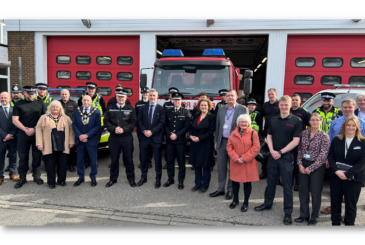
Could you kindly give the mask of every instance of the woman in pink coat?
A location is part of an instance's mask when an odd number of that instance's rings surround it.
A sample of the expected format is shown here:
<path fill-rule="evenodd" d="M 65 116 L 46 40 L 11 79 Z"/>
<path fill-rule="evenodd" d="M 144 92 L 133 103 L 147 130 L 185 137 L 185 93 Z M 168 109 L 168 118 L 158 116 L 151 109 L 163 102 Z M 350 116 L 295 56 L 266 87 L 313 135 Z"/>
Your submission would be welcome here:
<path fill-rule="evenodd" d="M 259 181 L 257 162 L 255 158 L 258 154 L 260 150 L 260 144 L 257 132 L 250 127 L 251 123 L 250 115 L 246 114 L 242 114 L 237 119 L 237 127 L 231 134 L 228 140 L 227 148 L 227 152 L 230 158 L 230 178 L 232 182 L 233 194 L 233 201 L 229 207 L 233 210 L 239 202 L 238 195 L 240 183 L 243 183 L 244 195 L 245 195 L 244 202 L 241 208 L 241 212 L 246 212 L 248 207 L 248 201 L 252 188 L 251 182 L 255 181 Z"/>

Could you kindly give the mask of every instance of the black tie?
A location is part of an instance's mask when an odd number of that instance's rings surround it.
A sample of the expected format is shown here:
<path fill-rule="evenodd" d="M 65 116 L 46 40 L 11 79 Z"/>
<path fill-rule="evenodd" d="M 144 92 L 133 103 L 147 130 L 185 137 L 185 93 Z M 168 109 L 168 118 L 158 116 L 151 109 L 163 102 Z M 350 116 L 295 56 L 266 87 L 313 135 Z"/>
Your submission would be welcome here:
<path fill-rule="evenodd" d="M 152 123 L 153 110 L 153 106 L 155 105 L 150 105 L 150 109 L 148 115 L 148 125 L 150 126 Z"/>
<path fill-rule="evenodd" d="M 6 115 L 9 116 L 8 112 L 7 107 L 4 107 Z"/>
<path fill-rule="evenodd" d="M 84 114 L 86 115 L 88 110 L 89 109 L 85 109 Z"/>

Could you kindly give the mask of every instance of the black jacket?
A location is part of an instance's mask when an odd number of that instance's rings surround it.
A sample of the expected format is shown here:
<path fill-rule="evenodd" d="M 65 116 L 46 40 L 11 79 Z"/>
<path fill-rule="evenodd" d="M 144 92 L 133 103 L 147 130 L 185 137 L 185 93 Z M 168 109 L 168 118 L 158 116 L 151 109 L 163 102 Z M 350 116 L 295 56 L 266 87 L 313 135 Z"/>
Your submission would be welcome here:
<path fill-rule="evenodd" d="M 338 169 L 335 162 L 338 162 L 348 164 L 353 166 L 351 169 L 345 172 L 346 177 L 349 178 L 354 177 L 354 179 L 360 182 L 365 182 L 365 139 L 360 141 L 355 137 L 352 141 L 350 145 L 347 153 L 347 157 L 345 159 L 345 145 L 346 139 L 340 140 L 337 135 L 332 141 L 328 157 L 328 162 L 329 160 L 331 174 L 335 175 L 334 177 L 338 178 L 335 173 Z"/>
<path fill-rule="evenodd" d="M 62 100 L 58 100 L 60 101 L 62 106 L 64 110 L 66 115 L 70 117 L 72 121 L 74 111 L 76 110 L 78 106 L 76 102 L 72 100 L 70 100 L 66 103 L 65 104 Z"/>
<path fill-rule="evenodd" d="M 191 115 L 192 117 L 196 114 L 200 114 L 200 111 L 197 106 L 193 108 Z M 217 114 L 214 109 L 213 106 L 212 109 L 208 112 L 211 113 L 213 115 L 217 115 Z"/>
<path fill-rule="evenodd" d="M 136 112 L 137 118 L 139 113 L 139 112 L 142 106 L 143 106 L 149 103 L 148 99 L 147 102 L 142 101 L 144 100 L 140 100 L 138 101 L 137 101 L 135 105 Z"/>
<path fill-rule="evenodd" d="M 108 107 L 113 104 L 115 105 L 117 102 L 117 101 L 116 97 L 112 97 L 114 98 L 109 99 L 107 104 L 107 108 Z M 125 102 L 126 105 L 131 105 L 131 104 L 128 98 L 127 98 Z"/>
<path fill-rule="evenodd" d="M 191 118 L 189 110 L 184 108 L 180 107 L 179 111 L 176 114 L 174 108 L 170 109 L 166 109 L 166 115 L 165 134 L 167 143 L 174 144 L 186 144 L 187 142 L 186 138 L 186 134 L 189 130 L 190 126 L 190 120 Z M 174 140 L 174 141 L 170 139 L 171 133 L 171 131 L 175 133 L 178 139 Z"/>
<path fill-rule="evenodd" d="M 137 119 L 134 106 L 129 105 L 125 104 L 123 108 L 119 109 L 117 105 L 116 104 L 108 106 L 104 115 L 104 124 L 107 129 L 110 133 L 110 134 L 115 136 L 122 137 L 127 136 L 127 135 L 132 133 L 137 124 Z M 122 128 L 124 132 L 121 134 L 116 134 L 114 129 L 118 126 Z"/>
<path fill-rule="evenodd" d="M 163 129 L 166 121 L 165 116 L 166 118 L 166 113 L 164 107 L 156 103 L 156 107 L 153 116 L 152 124 L 150 129 L 149 129 L 152 133 L 151 137 L 155 144 L 160 144 L 162 143 L 164 138 L 163 135 Z M 138 121 L 138 128 L 137 126 L 139 140 L 146 140 L 147 138 L 143 133 L 143 131 L 148 130 L 148 118 L 149 104 L 145 106 L 141 107 L 141 109 L 139 113 L 137 121 Z"/>

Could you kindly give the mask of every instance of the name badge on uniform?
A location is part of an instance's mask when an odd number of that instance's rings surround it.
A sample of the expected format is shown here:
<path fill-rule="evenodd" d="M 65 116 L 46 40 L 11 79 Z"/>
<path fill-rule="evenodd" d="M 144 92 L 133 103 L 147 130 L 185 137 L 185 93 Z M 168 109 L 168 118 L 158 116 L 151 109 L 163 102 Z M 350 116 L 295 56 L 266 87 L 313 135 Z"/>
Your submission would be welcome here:
<path fill-rule="evenodd" d="M 309 160 L 310 160 L 310 154 L 304 154 L 303 157 L 304 159 Z"/>
<path fill-rule="evenodd" d="M 223 129 L 228 129 L 228 124 L 224 124 Z"/>

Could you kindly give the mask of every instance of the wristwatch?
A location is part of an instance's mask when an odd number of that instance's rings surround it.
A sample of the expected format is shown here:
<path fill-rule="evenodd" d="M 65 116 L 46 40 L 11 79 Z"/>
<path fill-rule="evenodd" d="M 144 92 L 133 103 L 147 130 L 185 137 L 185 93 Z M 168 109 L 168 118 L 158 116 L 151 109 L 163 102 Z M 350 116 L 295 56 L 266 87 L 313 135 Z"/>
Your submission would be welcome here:
<path fill-rule="evenodd" d="M 281 156 L 283 154 L 281 150 L 277 152 L 280 154 Z"/>

